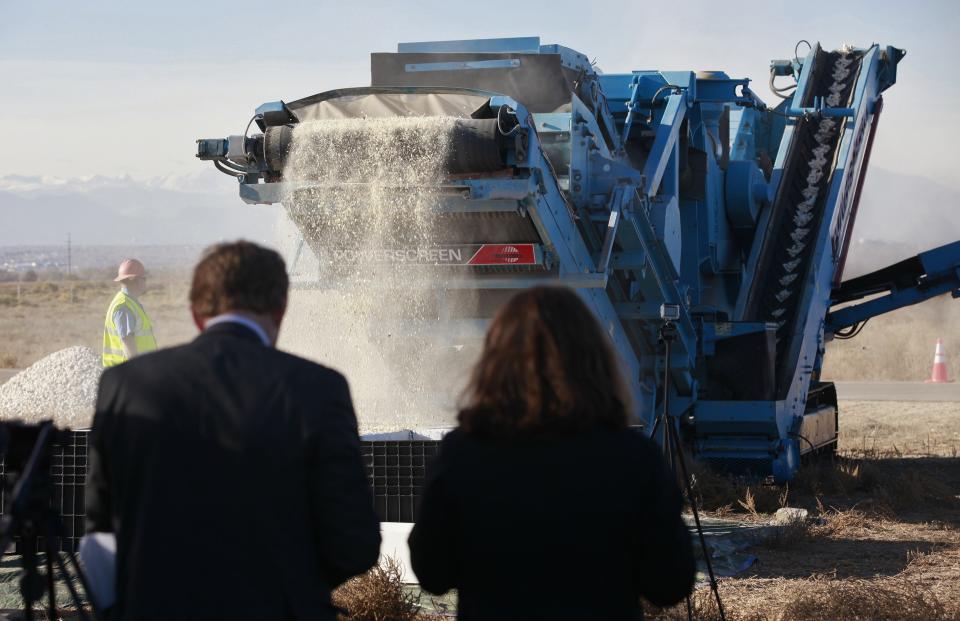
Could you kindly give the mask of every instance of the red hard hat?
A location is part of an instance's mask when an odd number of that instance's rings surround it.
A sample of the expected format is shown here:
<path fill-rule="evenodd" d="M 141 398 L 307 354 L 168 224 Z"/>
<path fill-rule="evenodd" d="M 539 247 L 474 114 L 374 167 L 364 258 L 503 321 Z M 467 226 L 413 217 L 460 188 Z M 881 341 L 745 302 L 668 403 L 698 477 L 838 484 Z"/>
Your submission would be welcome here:
<path fill-rule="evenodd" d="M 118 274 L 114 281 L 119 282 L 137 277 L 143 277 L 146 273 L 144 266 L 139 260 L 130 258 L 123 261 L 118 268 Z"/>

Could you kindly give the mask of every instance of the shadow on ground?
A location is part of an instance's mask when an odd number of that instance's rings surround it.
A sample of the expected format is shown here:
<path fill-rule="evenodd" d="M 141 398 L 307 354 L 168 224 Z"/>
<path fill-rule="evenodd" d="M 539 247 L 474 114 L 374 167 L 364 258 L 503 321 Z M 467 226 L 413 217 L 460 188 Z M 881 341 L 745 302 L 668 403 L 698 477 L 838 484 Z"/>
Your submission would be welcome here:
<path fill-rule="evenodd" d="M 897 575 L 904 571 L 914 555 L 932 553 L 945 549 L 944 543 L 919 540 L 890 540 L 830 538 L 818 538 L 784 549 L 765 549 L 759 553 L 757 562 L 740 577 L 763 578 L 806 578 L 816 575 L 827 575 L 832 578 L 872 578 Z"/>

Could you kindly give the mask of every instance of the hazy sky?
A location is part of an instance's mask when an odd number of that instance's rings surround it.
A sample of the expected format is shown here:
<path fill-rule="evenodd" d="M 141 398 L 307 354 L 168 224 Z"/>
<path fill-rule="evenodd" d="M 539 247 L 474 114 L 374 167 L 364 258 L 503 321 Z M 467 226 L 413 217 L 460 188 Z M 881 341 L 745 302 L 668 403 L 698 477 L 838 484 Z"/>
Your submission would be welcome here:
<path fill-rule="evenodd" d="M 369 84 L 368 53 L 394 50 L 398 41 L 540 35 L 544 43 L 560 43 L 584 52 L 609 73 L 639 69 L 719 69 L 755 80 L 754 89 L 772 104 L 766 85 L 769 59 L 791 57 L 797 39 L 821 40 L 824 46 L 890 44 L 907 49 L 897 83 L 888 93 L 872 162 L 881 167 L 928 177 L 960 189 L 960 155 L 955 107 L 960 95 L 955 65 L 960 49 L 960 2 L 947 0 L 908 3 L 890 0 L 812 2 L 618 1 L 486 3 L 368 1 L 291 3 L 196 0 L 51 2 L 0 0 L 0 107 L 4 120 L 0 150 L 0 174 L 44 174 L 62 177 L 127 174 L 142 177 L 196 172 L 202 164 L 194 158 L 194 139 L 240 133 L 257 104 L 278 99 L 291 100 L 331 88 Z"/>

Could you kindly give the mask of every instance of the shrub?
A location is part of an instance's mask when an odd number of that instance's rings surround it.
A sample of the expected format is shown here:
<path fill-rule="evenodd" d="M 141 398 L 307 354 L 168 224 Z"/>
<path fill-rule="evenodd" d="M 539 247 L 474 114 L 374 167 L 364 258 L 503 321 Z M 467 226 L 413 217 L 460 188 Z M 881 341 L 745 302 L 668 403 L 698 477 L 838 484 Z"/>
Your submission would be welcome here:
<path fill-rule="evenodd" d="M 387 558 L 384 563 L 359 576 L 348 581 L 333 592 L 333 604 L 347 612 L 338 616 L 339 621 L 439 621 L 441 617 L 420 611 L 419 598 L 403 587 L 401 570 L 395 559 Z"/>

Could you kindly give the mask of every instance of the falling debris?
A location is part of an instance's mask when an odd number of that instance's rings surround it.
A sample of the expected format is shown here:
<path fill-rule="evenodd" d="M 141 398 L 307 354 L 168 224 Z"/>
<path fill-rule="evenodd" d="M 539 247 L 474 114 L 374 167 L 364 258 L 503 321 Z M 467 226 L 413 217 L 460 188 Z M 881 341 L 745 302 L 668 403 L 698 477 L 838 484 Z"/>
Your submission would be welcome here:
<path fill-rule="evenodd" d="M 456 395 L 474 358 L 472 349 L 463 347 L 448 327 L 442 339 L 436 337 L 438 274 L 430 265 L 431 249 L 437 247 L 435 210 L 450 148 L 450 136 L 456 119 L 450 117 L 398 117 L 390 118 L 351 118 L 308 122 L 296 125 L 284 175 L 285 179 L 311 179 L 311 186 L 285 202 L 286 214 L 311 242 L 320 269 L 314 288 L 294 291 L 280 343 L 285 348 L 335 367 L 349 378 L 362 432 L 378 432 L 451 423 Z M 403 264 L 402 280 L 395 269 L 411 252 L 428 260 L 421 271 L 418 265 Z"/>

